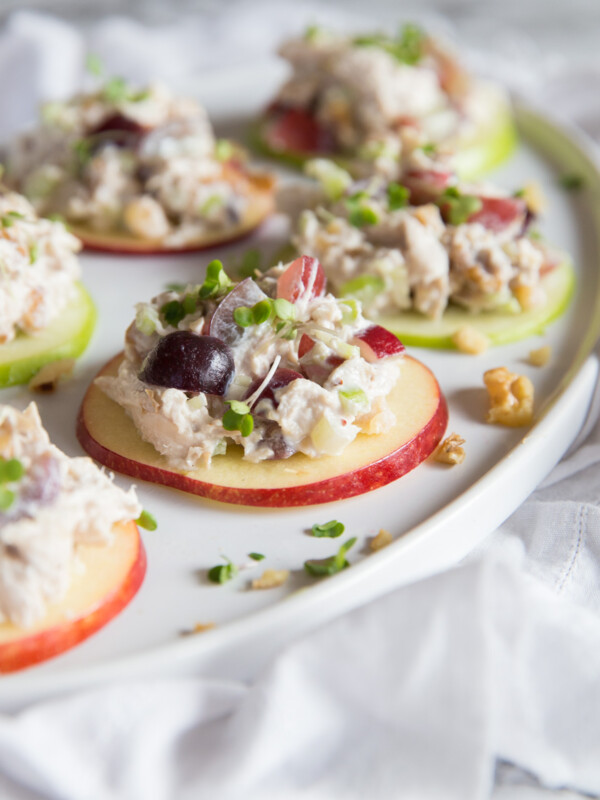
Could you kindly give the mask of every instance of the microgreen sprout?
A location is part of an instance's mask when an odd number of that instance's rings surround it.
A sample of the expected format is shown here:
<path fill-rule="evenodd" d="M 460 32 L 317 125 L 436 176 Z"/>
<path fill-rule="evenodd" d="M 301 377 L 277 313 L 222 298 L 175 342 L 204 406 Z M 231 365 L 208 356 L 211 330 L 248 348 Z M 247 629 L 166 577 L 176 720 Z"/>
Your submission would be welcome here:
<path fill-rule="evenodd" d="M 86 58 L 86 69 L 89 74 L 95 77 L 101 78 L 104 74 L 104 67 L 102 62 L 98 55 L 93 53 L 89 53 Z"/>
<path fill-rule="evenodd" d="M 414 24 L 407 24 L 402 27 L 399 34 L 395 39 L 383 34 L 376 34 L 358 37 L 353 40 L 354 45 L 361 46 L 378 47 L 386 51 L 400 62 L 409 65 L 416 65 L 423 57 L 425 36 L 422 30 Z"/>
<path fill-rule="evenodd" d="M 25 471 L 22 462 L 16 458 L 6 459 L 0 457 L 0 511 L 4 511 L 8 510 L 15 500 L 16 495 L 13 490 L 3 485 L 9 483 L 14 483 L 20 480 L 23 476 Z"/>
<path fill-rule="evenodd" d="M 223 268 L 222 262 L 218 260 L 214 260 L 208 264 L 205 280 L 199 290 L 199 296 L 203 299 L 219 297 L 227 293 L 233 284 Z"/>
<path fill-rule="evenodd" d="M 144 509 L 140 515 L 135 521 L 138 526 L 146 530 L 153 531 L 157 529 L 157 522 L 155 518 L 151 513 Z"/>
<path fill-rule="evenodd" d="M 208 572 L 208 578 L 212 583 L 223 584 L 232 579 L 238 574 L 238 568 L 230 560 L 226 559 L 226 563 L 221 565 L 217 565 L 211 568 Z"/>
<path fill-rule="evenodd" d="M 449 223 L 455 226 L 467 222 L 470 216 L 480 211 L 483 205 L 481 199 L 473 195 L 463 194 L 455 187 L 449 187 L 443 192 L 438 201 L 439 205 L 448 209 L 447 214 Z"/>
<path fill-rule="evenodd" d="M 222 162 L 230 160 L 234 154 L 234 147 L 231 141 L 227 139 L 218 139 L 215 144 L 215 157 L 217 160 Z"/>
<path fill-rule="evenodd" d="M 255 561 L 260 561 L 264 559 L 265 555 L 256 552 L 252 552 L 248 554 L 249 558 L 250 558 Z"/>
<path fill-rule="evenodd" d="M 15 211 L 9 211 L 0 218 L 3 227 L 7 228 L 12 226 L 16 220 L 24 219 L 24 215 L 22 213 Z"/>
<path fill-rule="evenodd" d="M 369 205 L 370 197 L 366 192 L 358 192 L 345 200 L 349 215 L 349 223 L 356 227 L 361 227 L 369 225 L 377 224 L 379 218 L 375 210 Z"/>
<path fill-rule="evenodd" d="M 336 538 L 342 535 L 345 529 L 344 524 L 336 520 L 332 520 L 322 524 L 314 524 L 311 529 L 313 536 L 320 538 Z"/>
<path fill-rule="evenodd" d="M 391 181 L 387 188 L 388 207 L 390 211 L 398 210 L 407 206 L 411 192 L 405 186 Z"/>
<path fill-rule="evenodd" d="M 234 400 L 224 401 L 230 406 L 223 416 L 222 423 L 225 430 L 233 431 L 237 430 L 241 433 L 242 437 L 246 437 L 250 435 L 254 428 L 254 420 L 249 406 L 245 402 Z"/>
<path fill-rule="evenodd" d="M 337 573 L 350 565 L 346 558 L 346 554 L 349 550 L 357 541 L 356 536 L 345 542 L 339 549 L 335 555 L 324 559 L 311 559 L 304 562 L 305 570 L 311 575 L 319 577 L 332 575 Z"/>
<path fill-rule="evenodd" d="M 582 175 L 575 173 L 569 173 L 563 175 L 558 178 L 558 183 L 560 187 L 568 191 L 576 191 L 581 189 L 585 184 L 584 178 Z"/>
<path fill-rule="evenodd" d="M 276 332 L 280 332 L 287 323 L 293 323 L 296 317 L 296 310 L 294 304 L 283 298 L 278 298 L 274 300 L 270 298 L 265 298 L 251 307 L 241 306 L 237 307 L 233 313 L 234 320 L 240 327 L 244 328 L 254 325 L 261 324 L 270 320 L 274 321 L 276 325 Z M 293 336 L 289 336 L 289 338 L 295 338 L 295 331 Z M 286 336 L 291 332 L 287 331 Z"/>
<path fill-rule="evenodd" d="M 32 242 L 29 246 L 29 260 L 30 264 L 34 264 L 38 260 L 39 254 L 39 246 L 38 242 Z"/>
<path fill-rule="evenodd" d="M 159 309 L 166 323 L 176 328 L 180 322 L 188 315 L 194 312 L 197 307 L 197 296 L 188 294 L 184 296 L 182 300 L 173 300 L 166 303 Z"/>

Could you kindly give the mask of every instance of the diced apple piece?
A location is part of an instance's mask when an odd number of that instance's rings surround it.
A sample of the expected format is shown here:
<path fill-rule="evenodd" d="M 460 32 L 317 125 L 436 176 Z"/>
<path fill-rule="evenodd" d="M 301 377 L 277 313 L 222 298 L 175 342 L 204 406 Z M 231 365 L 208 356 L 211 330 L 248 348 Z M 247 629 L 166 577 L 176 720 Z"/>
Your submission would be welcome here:
<path fill-rule="evenodd" d="M 448 419 L 446 403 L 433 374 L 423 364 L 406 355 L 402 362 L 399 380 L 390 393 L 388 400 L 397 421 L 394 427 L 382 435 L 360 434 L 343 452 L 343 456 L 324 456 L 314 459 L 297 453 L 285 461 L 285 470 L 279 461 L 264 461 L 254 465 L 243 460 L 238 448 L 229 448 L 226 454 L 214 458 L 210 467 L 201 466 L 185 471 L 174 468 L 148 443 L 143 441 L 125 411 L 93 384 L 88 389 L 79 414 L 77 433 L 82 446 L 90 455 L 109 468 L 131 476 L 223 502 L 264 507 L 286 507 L 325 503 L 365 493 L 390 483 L 414 468 L 431 454 L 443 436 Z M 101 370 L 102 375 L 116 375 L 122 357 L 118 355 Z"/>
<path fill-rule="evenodd" d="M 298 358 L 301 359 L 313 348 L 315 343 L 313 339 L 308 335 L 303 333 L 300 340 L 298 350 Z"/>
<path fill-rule="evenodd" d="M 285 299 L 292 303 L 302 299 L 309 299 L 323 295 L 325 291 L 326 278 L 322 266 L 316 258 L 302 255 L 291 263 L 279 278 L 277 284 L 277 297 Z"/>
<path fill-rule="evenodd" d="M 360 349 L 361 355 L 368 363 L 373 363 L 383 358 L 400 355 L 405 351 L 405 347 L 395 335 L 385 328 L 379 325 L 372 325 L 367 328 L 357 333 L 355 337 L 351 340 L 351 344 L 357 345 Z"/>
<path fill-rule="evenodd" d="M 74 574 L 71 585 L 65 597 L 59 602 L 51 605 L 45 618 L 32 628 L 22 629 L 8 623 L 0 624 L 0 673 L 9 673 L 51 658 L 73 647 L 96 632 L 123 610 L 140 588 L 146 571 L 146 555 L 137 527 L 134 522 L 116 524 L 114 540 L 110 546 L 82 545 L 77 550 L 78 557 L 84 568 Z"/>

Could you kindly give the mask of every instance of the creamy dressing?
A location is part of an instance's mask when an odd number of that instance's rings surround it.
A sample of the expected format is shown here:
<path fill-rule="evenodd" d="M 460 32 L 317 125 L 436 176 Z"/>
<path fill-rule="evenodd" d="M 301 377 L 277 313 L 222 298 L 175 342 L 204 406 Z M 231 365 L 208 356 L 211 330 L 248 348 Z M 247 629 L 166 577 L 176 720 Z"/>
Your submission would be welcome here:
<path fill-rule="evenodd" d="M 139 93 L 122 83 L 115 91 L 113 80 L 96 92 L 78 95 L 68 101 L 48 104 L 42 109 L 42 125 L 20 137 L 10 145 L 7 177 L 11 184 L 23 191 L 41 214 L 60 213 L 68 220 L 100 232 L 121 231 L 142 239 L 162 240 L 166 246 L 182 246 L 214 231 L 226 232 L 238 226 L 250 202 L 250 189 L 242 168 L 231 161 L 234 152 L 229 142 L 216 142 L 205 110 L 193 99 L 175 97 L 161 84 L 153 84 Z"/>
<path fill-rule="evenodd" d="M 204 301 L 200 310 L 187 315 L 175 326 L 166 323 L 161 309 L 167 304 L 198 292 L 198 287 L 188 286 L 184 292 L 167 292 L 138 307 L 137 317 L 126 334 L 125 358 L 116 377 L 99 377 L 96 384 L 127 411 L 143 439 L 149 442 L 175 466 L 184 469 L 208 464 L 230 444 L 243 446 L 245 460 L 255 462 L 300 452 L 312 457 L 339 453 L 361 432 L 376 433 L 390 428 L 395 421 L 385 399 L 398 378 L 399 362 L 397 357 L 380 358 L 373 363 L 366 362 L 353 340 L 370 325 L 363 317 L 358 304 L 347 305 L 330 295 L 314 297 L 315 268 L 294 305 L 296 318 L 278 331 L 276 319 L 251 325 L 232 334 L 231 351 L 235 365 L 234 377 L 224 398 L 149 384 L 140 378 L 144 362 L 162 337 L 177 330 L 192 330 L 199 334 L 219 303 Z M 249 435 L 224 429 L 223 420 L 227 400 L 243 400 L 250 403 L 255 427 Z M 297 371 L 301 376 L 273 391 L 275 402 L 250 391 L 250 386 L 260 384 L 275 366 Z M 268 297 L 286 266 L 279 264 L 257 281 Z M 314 343 L 308 352 L 298 353 L 304 335 Z"/>
<path fill-rule="evenodd" d="M 0 406 L 0 459 L 7 461 L 15 459 L 22 465 L 23 475 L 17 480 L 2 483 L 2 490 L 14 492 L 14 499 L 0 513 L 0 622 L 8 621 L 26 629 L 44 617 L 48 603 L 58 602 L 69 588 L 73 571 L 77 566 L 77 548 L 80 544 L 110 546 L 112 539 L 112 527 L 116 522 L 137 519 L 142 510 L 132 487 L 127 493 L 115 486 L 110 477 L 87 458 L 69 458 L 51 443 L 42 425 L 36 406 L 31 403 L 23 413 L 7 405 Z"/>
<path fill-rule="evenodd" d="M 75 295 L 74 283 L 80 276 L 80 266 L 76 255 L 80 248 L 80 242 L 67 231 L 62 223 L 39 218 L 28 201 L 16 193 L 8 192 L 0 196 L 0 345 L 12 341 L 19 333 L 32 334 L 42 330 L 57 317 Z"/>

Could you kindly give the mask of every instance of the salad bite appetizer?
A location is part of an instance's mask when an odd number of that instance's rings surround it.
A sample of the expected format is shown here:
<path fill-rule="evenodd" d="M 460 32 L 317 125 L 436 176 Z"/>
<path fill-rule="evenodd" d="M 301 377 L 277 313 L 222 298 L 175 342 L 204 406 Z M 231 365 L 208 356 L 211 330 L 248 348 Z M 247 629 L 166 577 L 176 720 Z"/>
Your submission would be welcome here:
<path fill-rule="evenodd" d="M 60 222 L 39 218 L 31 205 L 22 195 L 0 188 L 0 388 L 29 381 L 46 364 L 79 356 L 86 347 L 92 334 L 95 321 L 95 310 L 91 299 L 79 281 L 80 269 L 77 253 L 82 245 Z"/>
<path fill-rule="evenodd" d="M 146 557 L 135 521 L 143 513 L 133 489 L 124 492 L 88 458 L 70 458 L 50 443 L 35 404 L 22 411 L 0 404 L 0 673 L 14 671 L 52 657 L 72 647 L 102 627 L 126 606 L 140 587 L 145 573 Z"/>
<path fill-rule="evenodd" d="M 225 502 L 266 506 L 308 505 L 353 496 L 389 483 L 417 465 L 434 450 L 446 427 L 447 407 L 434 376 L 424 365 L 406 355 L 400 341 L 386 330 L 365 320 L 357 300 L 338 300 L 325 292 L 325 275 L 317 259 L 303 256 L 286 265 L 282 264 L 234 285 L 217 260 L 209 264 L 204 284 L 164 293 L 141 305 L 125 336 L 125 352 L 105 366 L 83 400 L 77 435 L 87 452 L 105 465 L 125 473 Z"/>
<path fill-rule="evenodd" d="M 153 84 L 141 90 L 132 88 L 121 78 L 104 81 L 95 92 L 80 94 L 67 101 L 46 103 L 39 126 L 14 140 L 8 154 L 8 180 L 29 198 L 40 214 L 61 214 L 74 232 L 91 249 L 130 253 L 166 252 L 199 249 L 232 240 L 250 232 L 272 211 L 272 176 L 252 171 L 247 165 L 245 151 L 228 140 L 216 140 L 204 109 L 193 99 L 173 96 L 162 84 Z"/>
<path fill-rule="evenodd" d="M 531 226 L 540 209 L 540 199 L 531 186 L 512 195 L 489 183 L 462 183 L 443 161 L 430 160 L 426 168 L 417 170 L 411 163 L 396 181 L 378 175 L 360 182 L 332 161 L 318 160 L 309 163 L 306 170 L 320 182 L 317 190 L 310 189 L 310 205 L 299 216 L 293 241 L 297 251 L 318 258 L 334 293 L 340 297 L 360 299 L 366 314 L 399 336 L 407 344 L 447 348 L 460 346 L 460 331 L 466 326 L 487 338 L 489 344 L 501 344 L 538 333 L 567 307 L 574 284 L 573 269 L 563 254 L 543 242 Z"/>
<path fill-rule="evenodd" d="M 302 164 L 306 158 L 322 155 L 343 161 L 353 173 L 362 176 L 389 169 L 402 157 L 404 131 L 418 132 L 431 146 L 442 147 L 454 154 L 454 167 L 465 177 L 473 177 L 491 169 L 507 157 L 515 145 L 516 137 L 508 99 L 500 88 L 475 79 L 469 75 L 446 45 L 414 25 L 406 24 L 395 38 L 383 34 L 359 35 L 338 34 L 311 26 L 303 36 L 284 43 L 279 54 L 290 63 L 292 73 L 260 120 L 255 132 L 256 142 L 263 151 L 297 165 Z"/>

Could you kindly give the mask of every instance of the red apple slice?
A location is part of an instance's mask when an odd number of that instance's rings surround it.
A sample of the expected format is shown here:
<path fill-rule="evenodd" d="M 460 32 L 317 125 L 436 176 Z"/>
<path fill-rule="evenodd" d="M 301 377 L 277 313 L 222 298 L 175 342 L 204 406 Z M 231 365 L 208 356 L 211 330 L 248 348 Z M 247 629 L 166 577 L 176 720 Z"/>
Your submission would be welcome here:
<path fill-rule="evenodd" d="M 149 255 L 156 254 L 163 255 L 197 251 L 236 241 L 247 236 L 265 220 L 274 211 L 273 188 L 273 181 L 269 175 L 248 175 L 248 187 L 247 191 L 250 201 L 240 222 L 224 231 L 218 230 L 207 232 L 197 239 L 177 247 L 166 245 L 162 239 L 141 239 L 125 232 L 117 231 L 97 232 L 86 227 L 68 223 L 69 230 L 80 239 L 87 250 L 117 254 L 136 255 Z"/>
<path fill-rule="evenodd" d="M 9 673 L 51 658 L 73 647 L 100 629 L 118 614 L 131 600 L 141 586 L 146 570 L 146 554 L 136 524 L 132 521 L 115 525 L 115 538 L 110 546 L 80 545 L 77 554 L 85 568 L 73 575 L 71 586 L 63 600 L 50 606 L 46 617 L 32 628 L 22 629 L 8 623 L 0 624 L 0 673 Z"/>
<path fill-rule="evenodd" d="M 367 328 L 358 332 L 351 342 L 359 347 L 362 357 L 370 363 L 373 363 L 381 359 L 386 357 L 399 355 L 404 352 L 405 348 L 401 342 L 393 333 L 379 325 L 372 325 Z"/>
<path fill-rule="evenodd" d="M 433 202 L 450 186 L 455 174 L 450 171 L 424 170 L 410 170 L 402 179 L 402 184 L 410 191 L 410 203 L 413 205 L 420 205 Z"/>
<path fill-rule="evenodd" d="M 397 426 L 381 435 L 359 435 L 339 457 L 325 456 L 315 459 L 297 453 L 284 461 L 265 461 L 252 465 L 242 459 L 240 448 L 230 447 L 225 455 L 214 458 L 211 466 L 194 468 L 187 471 L 175 469 L 148 443 L 143 441 L 125 411 L 92 383 L 86 394 L 79 415 L 77 433 L 80 443 L 91 456 L 109 468 L 131 476 L 223 502 L 266 507 L 286 507 L 324 503 L 359 495 L 390 483 L 414 468 L 431 454 L 443 436 L 448 418 L 446 403 L 435 378 L 428 368 L 410 357 L 405 357 L 401 366 L 401 376 L 389 397 L 390 406 L 396 415 Z M 100 371 L 101 375 L 115 375 L 123 356 L 119 354 Z"/>

